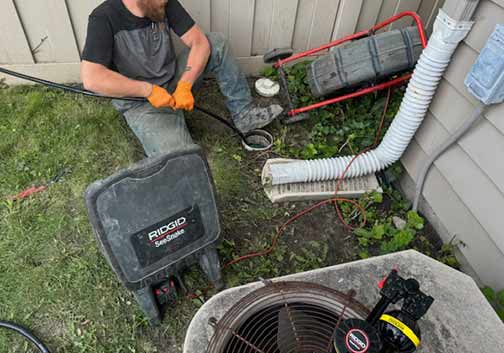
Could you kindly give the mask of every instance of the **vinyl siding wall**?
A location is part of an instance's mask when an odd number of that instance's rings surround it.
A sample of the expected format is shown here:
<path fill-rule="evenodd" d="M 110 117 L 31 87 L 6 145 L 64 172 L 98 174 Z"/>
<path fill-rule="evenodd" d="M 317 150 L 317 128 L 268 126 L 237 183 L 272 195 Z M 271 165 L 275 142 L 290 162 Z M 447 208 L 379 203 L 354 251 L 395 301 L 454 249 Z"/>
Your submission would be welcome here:
<path fill-rule="evenodd" d="M 467 245 L 460 250 L 484 284 L 499 288 L 504 288 L 504 217 L 502 213 L 504 209 L 504 103 L 490 108 L 485 114 L 485 118 L 455 145 L 436 161 L 428 177 L 424 191 L 424 199 L 447 231 L 444 240 L 449 242 L 453 236 Z M 470 118 L 477 101 L 468 93 L 463 83 L 468 72 L 496 25 L 504 23 L 504 0 L 482 0 L 473 19 L 477 21 L 468 37 L 458 49 L 433 101 L 426 119 L 402 160 L 408 174 L 403 183 L 408 190 L 407 179 L 416 179 L 418 171 L 428 155 L 462 124 L 464 120 Z"/>

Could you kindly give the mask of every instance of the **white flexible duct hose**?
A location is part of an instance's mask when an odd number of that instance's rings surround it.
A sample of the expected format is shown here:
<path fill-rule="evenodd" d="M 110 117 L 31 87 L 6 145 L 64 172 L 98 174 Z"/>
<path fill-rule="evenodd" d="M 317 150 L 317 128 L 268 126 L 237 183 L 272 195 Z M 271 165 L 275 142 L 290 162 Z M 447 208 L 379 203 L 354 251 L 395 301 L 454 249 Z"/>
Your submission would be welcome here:
<path fill-rule="evenodd" d="M 368 152 L 356 158 L 345 175 L 346 178 L 358 177 L 382 170 L 399 160 L 408 146 L 424 118 L 433 98 L 442 77 L 459 43 L 466 37 L 472 26 L 473 22 L 453 20 L 441 9 L 434 25 L 434 31 L 416 66 L 400 108 L 381 144 L 374 150 Z M 294 161 L 287 163 L 267 163 L 265 173 L 266 177 L 263 182 L 275 185 L 333 180 L 340 178 L 355 155 L 337 158 L 303 161 Z"/>

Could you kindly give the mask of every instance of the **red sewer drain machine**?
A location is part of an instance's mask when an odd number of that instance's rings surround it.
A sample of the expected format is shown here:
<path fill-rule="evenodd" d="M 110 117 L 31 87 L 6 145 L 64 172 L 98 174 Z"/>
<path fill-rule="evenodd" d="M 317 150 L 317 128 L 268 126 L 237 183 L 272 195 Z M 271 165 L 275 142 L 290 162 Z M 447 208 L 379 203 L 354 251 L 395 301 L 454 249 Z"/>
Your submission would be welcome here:
<path fill-rule="evenodd" d="M 414 35 L 417 39 L 417 51 L 418 57 L 427 44 L 427 40 L 423 24 L 419 16 L 415 12 L 407 11 L 396 15 L 370 29 L 353 34 L 313 49 L 293 55 L 293 49 L 275 49 L 267 53 L 264 57 L 265 63 L 273 64 L 274 69 L 278 70 L 282 90 L 285 94 L 288 107 L 288 114 L 287 123 L 307 119 L 298 115 L 349 99 L 386 89 L 404 82 L 410 79 L 413 74 L 407 73 L 397 77 L 397 73 L 411 69 L 415 66 L 416 61 L 411 54 L 415 45 L 412 39 Z M 339 89 L 358 86 L 364 82 L 372 82 L 378 79 L 393 76 L 390 80 L 376 84 L 371 83 L 368 87 L 361 88 L 356 91 L 334 97 L 306 106 L 296 107 L 297 97 L 289 92 L 289 87 L 286 70 L 287 65 L 304 58 L 317 55 L 327 50 L 332 51 L 337 60 L 332 60 L 329 54 L 324 56 L 334 64 L 334 71 L 327 71 L 327 64 L 322 62 L 318 66 L 318 73 L 313 72 L 317 63 L 312 63 L 310 84 L 313 95 L 319 97 L 329 95 L 330 90 L 319 86 L 332 83 L 328 82 L 336 76 L 340 77 L 340 81 L 345 81 L 342 77 L 349 73 L 342 72 L 340 62 L 345 59 L 336 47 L 349 42 L 366 38 L 370 39 L 366 54 L 371 57 L 382 61 L 377 63 L 371 60 L 368 66 L 361 68 L 353 66 L 353 70 L 367 71 L 367 67 L 371 67 L 371 72 L 365 77 L 366 73 L 357 77 L 351 82 L 346 82 L 332 87 L 333 92 Z M 407 17 L 411 18 L 416 26 L 403 31 L 390 31 L 376 35 L 376 32 L 387 27 L 396 22 Z M 406 52 L 405 57 L 405 63 L 395 62 L 389 52 L 399 53 L 398 51 Z M 381 35 L 384 51 L 389 51 L 388 57 L 380 58 L 379 48 L 377 48 L 377 38 L 379 41 Z M 390 32 L 397 32 L 401 48 L 390 48 L 390 41 L 397 43 L 397 38 L 390 38 Z M 391 61 L 394 66 L 379 72 L 376 66 L 386 65 L 385 59 Z M 359 52 L 349 51 L 350 56 Z M 387 47 L 387 36 L 390 40 Z M 411 32 L 416 27 L 416 33 Z"/>

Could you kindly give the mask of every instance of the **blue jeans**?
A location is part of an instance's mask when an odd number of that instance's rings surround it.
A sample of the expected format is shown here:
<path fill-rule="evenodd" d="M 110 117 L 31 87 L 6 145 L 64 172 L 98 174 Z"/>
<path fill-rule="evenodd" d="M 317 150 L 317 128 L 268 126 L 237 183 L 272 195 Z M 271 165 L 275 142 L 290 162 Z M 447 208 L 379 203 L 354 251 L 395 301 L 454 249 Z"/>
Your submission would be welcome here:
<path fill-rule="evenodd" d="M 183 150 L 193 143 L 192 139 L 185 122 L 183 111 L 175 111 L 170 108 L 157 109 L 146 103 L 127 102 L 118 100 L 114 100 L 113 104 L 125 117 L 128 124 L 141 143 L 147 156 L 151 156 L 168 153 L 177 150 Z M 213 74 L 217 80 L 220 89 L 226 100 L 226 105 L 232 116 L 235 116 L 252 103 L 252 97 L 247 81 L 236 60 L 231 54 L 229 44 L 223 35 L 219 33 L 207 33 L 211 48 L 211 56 L 203 74 L 194 86 L 196 90 L 201 83 L 204 75 Z M 177 58 L 177 70 L 174 78 L 166 87 L 169 92 L 173 92 L 185 69 L 190 49 L 186 48 Z"/>

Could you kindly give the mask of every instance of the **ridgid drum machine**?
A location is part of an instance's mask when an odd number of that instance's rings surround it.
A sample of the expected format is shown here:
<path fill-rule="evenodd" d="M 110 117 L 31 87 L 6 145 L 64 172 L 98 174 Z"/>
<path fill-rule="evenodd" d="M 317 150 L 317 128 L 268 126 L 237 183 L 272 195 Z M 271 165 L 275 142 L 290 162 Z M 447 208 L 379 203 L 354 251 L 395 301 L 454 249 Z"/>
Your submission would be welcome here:
<path fill-rule="evenodd" d="M 147 159 L 106 179 L 93 183 L 86 192 L 86 200 L 89 216 L 94 232 L 103 254 L 122 283 L 133 293 L 143 311 L 153 325 L 160 323 L 163 305 L 173 301 L 176 295 L 175 280 L 179 271 L 188 266 L 199 263 L 202 269 L 216 288 L 222 288 L 221 272 L 216 247 L 220 234 L 219 214 L 217 207 L 213 182 L 207 162 L 200 148 L 195 145 L 187 151 Z"/>

